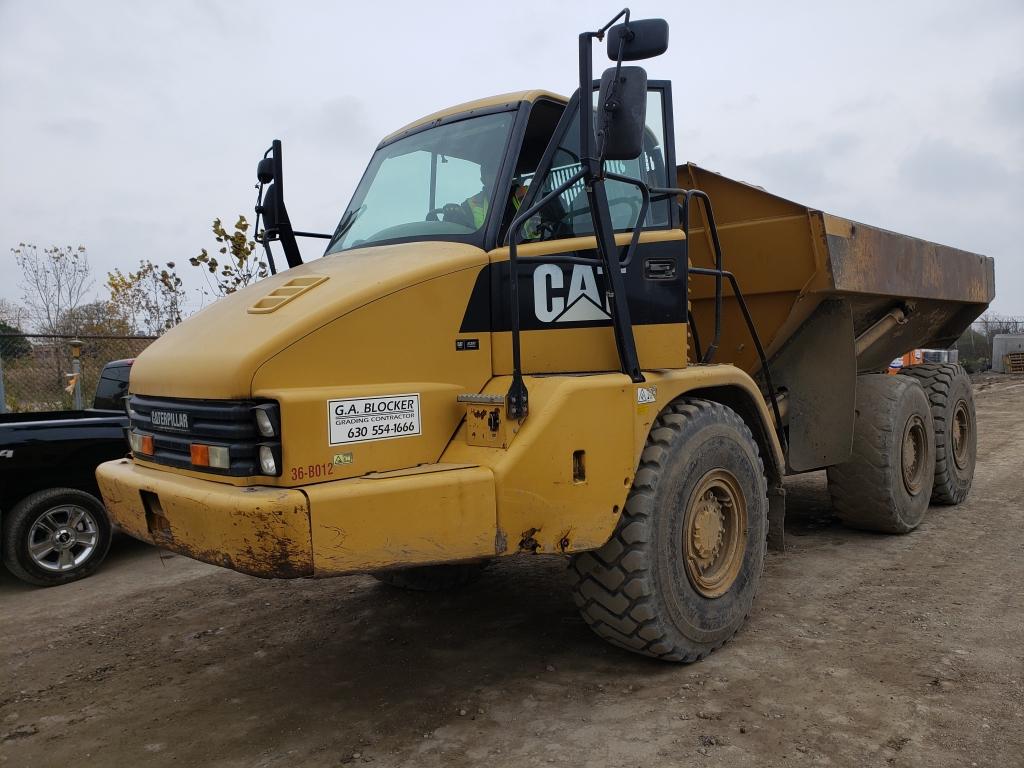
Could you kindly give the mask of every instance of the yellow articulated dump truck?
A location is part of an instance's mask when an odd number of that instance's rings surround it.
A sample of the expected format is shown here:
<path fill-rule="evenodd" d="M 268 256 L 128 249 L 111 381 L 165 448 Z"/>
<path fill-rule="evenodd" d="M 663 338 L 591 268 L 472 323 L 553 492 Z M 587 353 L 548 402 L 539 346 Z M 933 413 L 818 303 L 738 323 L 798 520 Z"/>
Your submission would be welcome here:
<path fill-rule="evenodd" d="M 259 241 L 286 259 L 273 276 L 213 304 L 160 338 L 135 361 L 130 380 L 131 458 L 102 464 L 97 476 L 110 515 L 129 534 L 181 554 L 259 577 L 300 578 L 367 572 L 398 588 L 436 589 L 468 583 L 494 558 L 549 554 L 568 558 L 570 584 L 582 615 L 598 635 L 626 649 L 671 661 L 698 660 L 727 641 L 747 617 L 760 582 L 767 545 L 782 545 L 785 475 L 826 468 L 836 511 L 851 526 L 899 534 L 915 529 L 932 501 L 956 505 L 970 490 L 975 463 L 976 425 L 970 383 L 957 365 L 921 365 L 885 376 L 887 363 L 910 348 L 947 346 L 984 310 L 995 294 L 992 259 L 865 226 L 778 198 L 758 188 L 675 161 L 672 87 L 631 62 L 656 57 L 668 46 L 668 25 L 659 19 L 633 20 L 625 10 L 606 26 L 579 36 L 579 89 L 570 99 L 540 90 L 486 98 L 430 115 L 382 139 L 333 235 L 296 232 L 284 204 L 281 145 L 275 141 L 259 164 Z M 297 237 L 326 237 L 324 257 L 303 264 Z M 603 42 L 613 66 L 594 78 L 592 44 Z"/>

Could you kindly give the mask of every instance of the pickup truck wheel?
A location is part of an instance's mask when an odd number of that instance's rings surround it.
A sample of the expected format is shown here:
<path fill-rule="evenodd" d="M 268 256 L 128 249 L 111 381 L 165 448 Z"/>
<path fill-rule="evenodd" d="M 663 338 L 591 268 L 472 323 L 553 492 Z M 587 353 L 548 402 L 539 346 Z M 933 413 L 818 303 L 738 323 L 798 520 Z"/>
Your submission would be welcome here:
<path fill-rule="evenodd" d="M 918 382 L 905 376 L 881 374 L 866 374 L 857 377 L 856 410 L 852 456 L 847 462 L 827 468 L 828 486 L 834 509 L 844 523 L 852 527 L 887 533 L 906 533 L 915 529 L 921 522 L 928 508 L 935 470 L 935 442 L 933 422 L 928 399 Z"/>
<path fill-rule="evenodd" d="M 111 526 L 101 503 L 91 494 L 72 488 L 53 488 L 34 493 L 19 502 L 3 518 L 3 562 L 11 573 L 28 583 L 40 586 L 53 586 L 81 579 L 91 574 L 100 566 L 108 551 L 111 539 Z"/>
<path fill-rule="evenodd" d="M 963 368 L 957 364 L 922 364 L 903 368 L 900 374 L 912 377 L 922 385 L 930 404 L 934 428 L 936 462 L 931 501 L 941 504 L 952 505 L 961 503 L 967 496 L 971 487 L 975 470 L 977 441 L 975 410 L 971 382 Z"/>
<path fill-rule="evenodd" d="M 707 400 L 680 398 L 663 411 L 651 430 L 630 492 L 614 534 L 601 549 L 573 556 L 568 573 L 576 604 L 591 629 L 602 638 L 625 649 L 664 660 L 687 662 L 699 660 L 728 641 L 746 620 L 759 584 L 765 559 L 768 503 L 766 481 L 758 447 L 745 422 L 730 408 Z"/>
<path fill-rule="evenodd" d="M 379 581 L 393 587 L 416 591 L 440 591 L 462 587 L 478 580 L 490 561 L 420 566 L 375 573 L 371 575 Z"/>

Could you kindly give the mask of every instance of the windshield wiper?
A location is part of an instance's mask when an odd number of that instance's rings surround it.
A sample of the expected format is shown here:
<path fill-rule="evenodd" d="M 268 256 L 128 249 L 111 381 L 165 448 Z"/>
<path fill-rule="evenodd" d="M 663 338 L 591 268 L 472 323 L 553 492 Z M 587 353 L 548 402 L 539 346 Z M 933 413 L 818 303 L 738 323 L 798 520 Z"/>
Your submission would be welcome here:
<path fill-rule="evenodd" d="M 349 211 L 344 215 L 337 228 L 335 233 L 328 246 L 328 251 L 350 230 L 352 226 L 359 217 L 366 209 L 365 203 L 358 208 Z"/>

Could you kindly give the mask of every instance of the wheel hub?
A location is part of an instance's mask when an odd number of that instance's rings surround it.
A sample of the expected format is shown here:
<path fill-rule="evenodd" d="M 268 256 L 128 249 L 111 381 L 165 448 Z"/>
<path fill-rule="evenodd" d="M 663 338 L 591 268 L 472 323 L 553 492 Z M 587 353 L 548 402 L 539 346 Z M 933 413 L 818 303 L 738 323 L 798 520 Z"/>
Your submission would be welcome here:
<path fill-rule="evenodd" d="M 747 530 L 747 506 L 738 482 L 730 472 L 721 469 L 708 472 L 697 485 L 685 513 L 682 546 L 684 563 L 689 581 L 696 591 L 707 598 L 718 598 L 729 590 L 739 573 L 744 559 Z"/>
<path fill-rule="evenodd" d="M 721 505 L 710 490 L 703 498 L 697 513 L 693 528 L 693 546 L 699 558 L 703 560 L 713 559 L 718 553 L 721 547 L 725 526 L 725 522 L 721 510 Z"/>
<path fill-rule="evenodd" d="M 99 527 L 92 513 L 87 509 L 74 505 L 53 507 L 42 513 L 30 527 L 28 538 L 28 553 L 32 561 L 42 569 L 53 572 L 65 572 L 83 565 L 95 552 L 99 543 Z"/>
<path fill-rule="evenodd" d="M 967 403 L 963 400 L 959 400 L 954 409 L 952 424 L 952 449 L 954 462 L 959 469 L 963 470 L 967 468 L 968 462 L 968 450 L 970 442 L 971 421 Z"/>
<path fill-rule="evenodd" d="M 905 426 L 901 449 L 902 458 L 901 463 L 904 486 L 910 495 L 916 495 L 921 492 L 924 482 L 925 458 L 927 454 L 927 433 L 923 420 L 918 414 L 914 414 Z"/>

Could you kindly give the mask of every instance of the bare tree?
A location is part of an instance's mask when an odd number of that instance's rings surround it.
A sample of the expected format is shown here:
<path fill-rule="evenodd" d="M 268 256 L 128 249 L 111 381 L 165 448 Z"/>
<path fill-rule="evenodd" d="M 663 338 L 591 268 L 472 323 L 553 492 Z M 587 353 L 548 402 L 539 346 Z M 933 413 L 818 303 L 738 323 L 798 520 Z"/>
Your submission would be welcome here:
<path fill-rule="evenodd" d="M 24 307 L 16 303 L 0 297 L 0 321 L 10 326 L 21 329 L 27 325 L 27 312 Z"/>
<path fill-rule="evenodd" d="M 42 333 L 57 333 L 67 316 L 80 306 L 92 285 L 88 258 L 85 246 L 56 246 L 40 250 L 33 244 L 20 243 L 18 247 L 10 249 L 22 273 L 21 287 L 23 291 L 23 299 L 33 325 Z"/>
<path fill-rule="evenodd" d="M 31 343 L 23 336 L 13 335 L 24 333 L 27 318 L 25 308 L 6 299 L 0 298 L 0 359 L 9 360 L 28 356 L 31 352 Z"/>
<path fill-rule="evenodd" d="M 1024 318 L 1002 315 L 992 312 L 986 312 L 974 323 L 982 328 L 982 332 L 990 344 L 994 336 L 1000 334 L 1017 334 L 1024 333 Z"/>

